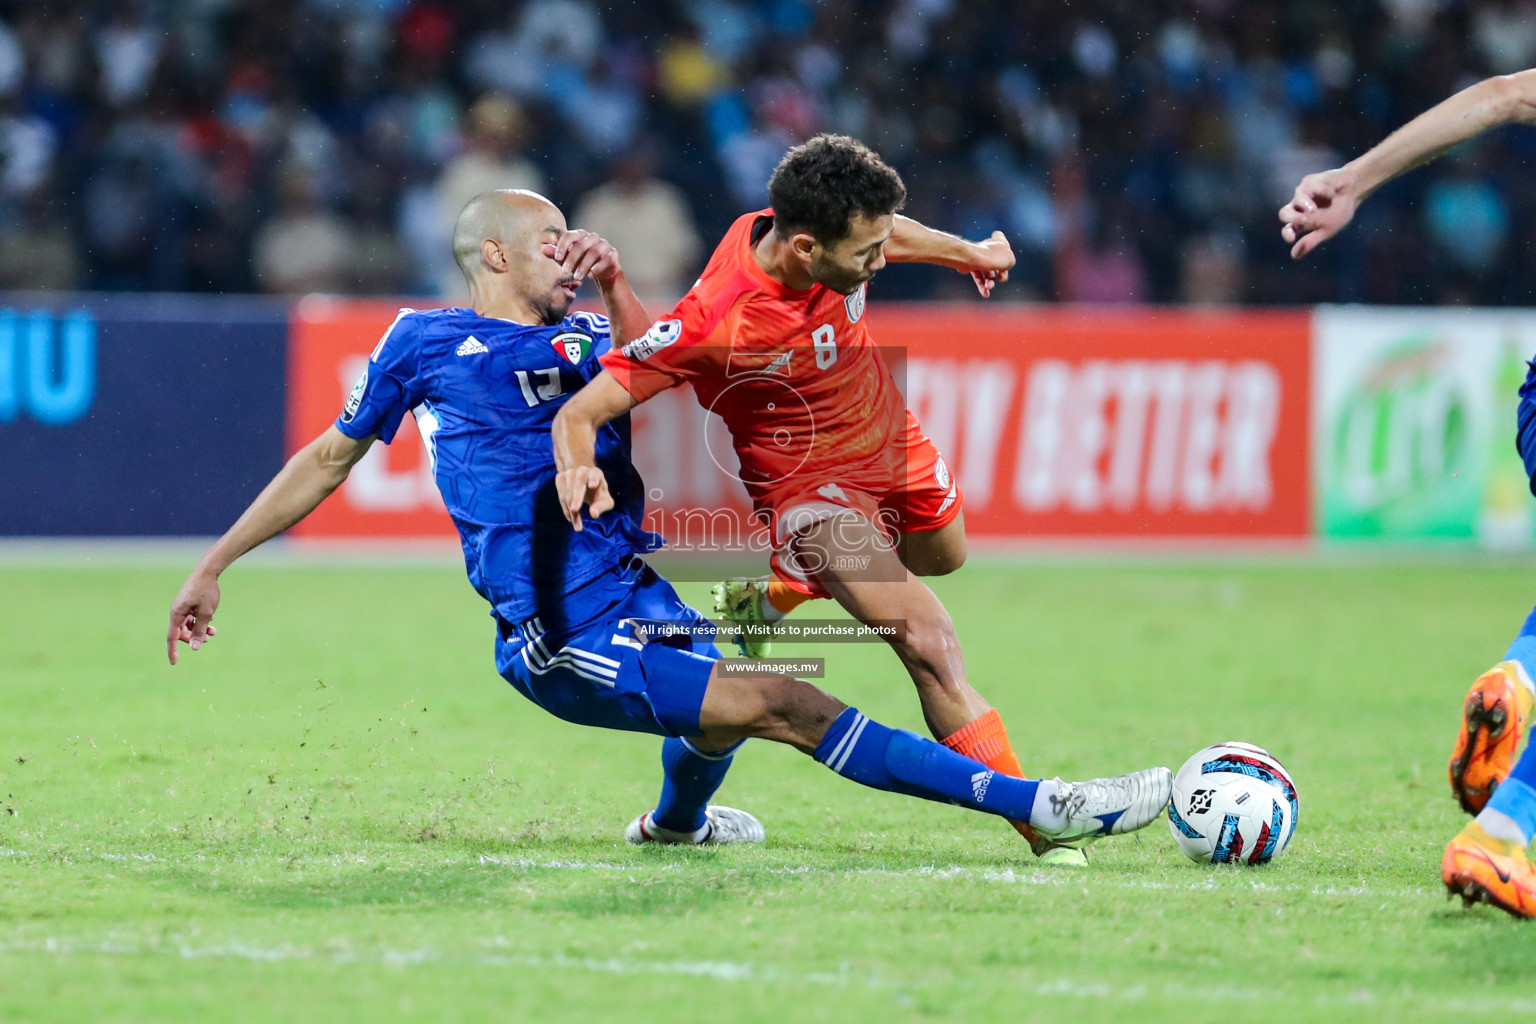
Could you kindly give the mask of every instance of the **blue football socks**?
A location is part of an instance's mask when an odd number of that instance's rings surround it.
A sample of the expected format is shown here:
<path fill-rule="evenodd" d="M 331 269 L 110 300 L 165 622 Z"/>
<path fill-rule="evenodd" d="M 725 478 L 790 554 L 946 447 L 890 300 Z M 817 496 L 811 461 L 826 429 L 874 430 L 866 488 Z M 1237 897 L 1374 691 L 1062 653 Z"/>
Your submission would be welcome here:
<path fill-rule="evenodd" d="M 1049 797 L 1057 791 L 1055 782 L 1020 779 L 997 773 L 983 764 L 912 732 L 888 728 L 849 707 L 835 720 L 812 756 L 843 777 L 873 788 L 966 807 L 1033 824 L 1054 831 L 1064 827 L 1064 818 L 1051 810 Z"/>
<path fill-rule="evenodd" d="M 1522 665 L 1530 678 L 1536 679 L 1536 609 L 1533 609 L 1521 628 L 1520 633 L 1508 648 L 1504 660 L 1514 660 Z"/>
<path fill-rule="evenodd" d="M 722 784 L 740 742 L 720 752 L 702 752 L 685 739 L 669 738 L 663 742 L 662 757 L 664 775 L 661 795 L 651 820 L 662 829 L 683 833 L 694 833 L 705 826 L 705 811 L 710 799 Z"/>

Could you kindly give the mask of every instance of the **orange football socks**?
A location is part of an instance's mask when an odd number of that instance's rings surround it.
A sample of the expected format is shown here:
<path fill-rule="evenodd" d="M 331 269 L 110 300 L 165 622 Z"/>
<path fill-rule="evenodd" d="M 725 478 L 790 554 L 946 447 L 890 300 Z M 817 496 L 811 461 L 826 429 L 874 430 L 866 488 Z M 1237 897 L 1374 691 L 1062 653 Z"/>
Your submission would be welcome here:
<path fill-rule="evenodd" d="M 811 595 L 800 591 L 777 579 L 773 579 L 768 582 L 766 600 L 782 615 L 786 615 L 793 611 L 802 604 L 815 598 Z"/>
<path fill-rule="evenodd" d="M 993 709 L 974 720 L 955 733 L 941 740 L 944 746 L 973 759 L 1002 774 L 1024 778 L 1024 772 L 1008 738 L 1005 726 L 998 712 Z M 1030 842 L 1032 848 L 1039 852 L 1040 844 L 1049 843 L 1028 822 L 1010 821 L 1014 828 Z"/>

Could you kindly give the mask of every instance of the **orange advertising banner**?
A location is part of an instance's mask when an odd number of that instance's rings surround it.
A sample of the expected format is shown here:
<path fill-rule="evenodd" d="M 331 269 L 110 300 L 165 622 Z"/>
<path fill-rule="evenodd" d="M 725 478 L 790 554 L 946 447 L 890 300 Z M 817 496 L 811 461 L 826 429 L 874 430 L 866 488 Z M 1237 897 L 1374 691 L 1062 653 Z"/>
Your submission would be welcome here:
<path fill-rule="evenodd" d="M 1310 531 L 1310 314 L 1302 313 L 934 307 L 872 309 L 872 332 L 882 346 L 906 351 L 905 390 L 909 406 L 948 459 L 964 490 L 967 531 L 973 535 L 1008 537 L 1302 537 Z"/>
<path fill-rule="evenodd" d="M 962 483 L 967 532 L 982 538 L 1301 538 L 1310 534 L 1311 317 L 1305 312 L 1165 311 L 958 305 L 870 306 L 872 335 L 885 350 L 911 407 Z M 719 534 L 719 516 L 743 525 L 747 505 L 721 423 L 701 412 L 687 388 L 658 395 L 634 413 L 635 461 L 647 483 L 651 525 L 685 549 L 694 533 Z M 296 450 L 334 421 L 372 348 L 399 311 L 395 303 L 310 298 L 296 306 L 290 349 L 289 450 Z M 306 537 L 450 537 L 453 531 L 430 475 L 425 449 L 409 418 L 392 446 L 376 445 L 338 492 L 294 531 Z"/>

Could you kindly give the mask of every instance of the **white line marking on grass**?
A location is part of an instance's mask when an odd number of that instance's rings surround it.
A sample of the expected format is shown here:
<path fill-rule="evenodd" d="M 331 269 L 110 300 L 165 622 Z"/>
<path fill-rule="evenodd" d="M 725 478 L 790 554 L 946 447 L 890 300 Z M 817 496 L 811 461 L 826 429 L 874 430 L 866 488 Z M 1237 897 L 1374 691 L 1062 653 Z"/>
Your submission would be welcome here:
<path fill-rule="evenodd" d="M 1308 884 L 1244 876 L 1242 869 L 1190 869 L 1189 880 L 1128 877 L 1049 868 L 985 868 L 955 865 L 929 865 L 912 868 L 836 867 L 733 864 L 730 870 L 746 875 L 786 876 L 965 879 L 1009 885 L 1056 886 L 1147 891 L 1276 894 L 1297 894 L 1324 897 L 1420 899 L 1438 893 L 1436 886 L 1374 886 L 1362 881 L 1354 885 Z M 283 855 L 222 858 L 198 854 L 188 858 L 165 857 L 149 853 L 91 852 L 39 855 L 23 850 L 0 848 L 0 858 L 66 863 L 94 860 L 112 863 L 137 862 L 177 867 L 215 863 L 280 865 L 286 869 L 306 865 L 391 867 L 397 862 L 351 854 L 334 854 L 312 857 Z M 691 860 L 629 862 L 573 859 L 542 859 L 479 854 L 438 859 L 438 866 L 481 866 L 533 870 L 610 872 L 627 875 L 684 871 L 695 866 L 708 866 Z M 414 865 L 400 864 L 403 870 Z"/>
<path fill-rule="evenodd" d="M 1052 868 L 1016 869 L 934 865 L 903 869 L 869 868 L 829 868 L 810 866 L 752 866 L 733 864 L 731 870 L 747 874 L 912 878 L 929 877 L 939 879 L 966 878 L 1008 884 L 1050 886 L 1073 886 L 1184 892 L 1224 892 L 1241 891 L 1322 896 L 1418 898 L 1435 892 L 1432 886 L 1373 887 L 1363 883 L 1350 886 L 1277 882 L 1264 879 L 1246 878 L 1217 866 L 1185 881 L 1109 876 Z M 479 855 L 480 865 L 564 871 L 609 871 L 628 874 L 651 871 L 673 871 L 691 866 L 691 862 L 676 861 L 657 864 L 567 860 L 542 860 Z"/>
<path fill-rule="evenodd" d="M 836 971 L 799 972 L 735 961 L 651 960 L 611 957 L 502 953 L 444 953 L 431 948 L 363 952 L 282 945 L 266 947 L 240 942 L 199 946 L 182 943 L 133 944 L 114 940 L 91 943 L 73 943 L 51 937 L 32 941 L 0 941 L 0 954 L 39 954 L 60 957 L 175 957 L 186 960 L 229 959 L 266 963 L 309 962 L 406 967 L 464 964 L 501 969 L 585 971 L 604 974 L 681 976 L 727 982 L 850 988 L 898 992 L 927 987 L 932 983 L 906 975 L 894 982 L 881 975 L 850 971 L 845 963 Z M 1291 991 L 1224 986 L 1193 986 L 1177 982 L 1120 984 L 1063 977 L 1013 984 L 1023 995 L 1130 1002 L 1161 998 L 1186 1003 L 1229 1003 L 1308 1004 L 1322 1008 L 1398 1005 L 1444 1012 L 1501 1013 L 1536 1013 L 1536 999 L 1525 997 L 1442 997 L 1406 990 L 1385 995 L 1368 989 L 1303 996 Z M 499 935 L 488 944 L 497 949 L 508 943 Z"/>

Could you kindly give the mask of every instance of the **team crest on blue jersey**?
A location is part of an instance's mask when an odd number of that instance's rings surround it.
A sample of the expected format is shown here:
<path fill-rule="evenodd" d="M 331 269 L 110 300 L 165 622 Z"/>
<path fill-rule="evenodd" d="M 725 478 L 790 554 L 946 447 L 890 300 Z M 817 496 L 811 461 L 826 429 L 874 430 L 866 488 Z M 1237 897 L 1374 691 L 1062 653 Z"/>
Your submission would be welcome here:
<path fill-rule="evenodd" d="M 366 389 L 368 378 L 368 370 L 365 364 L 362 373 L 351 390 L 346 401 L 341 418 L 343 422 L 350 422 L 355 417 Z"/>
<path fill-rule="evenodd" d="M 867 286 L 867 282 L 861 284 L 858 290 L 845 298 L 845 309 L 850 323 L 856 323 L 862 316 L 865 309 Z"/>
<path fill-rule="evenodd" d="M 561 356 L 574 365 L 578 365 L 586 359 L 590 352 L 593 342 L 592 336 L 581 332 L 567 331 L 556 335 L 551 343 L 557 354 Z"/>

